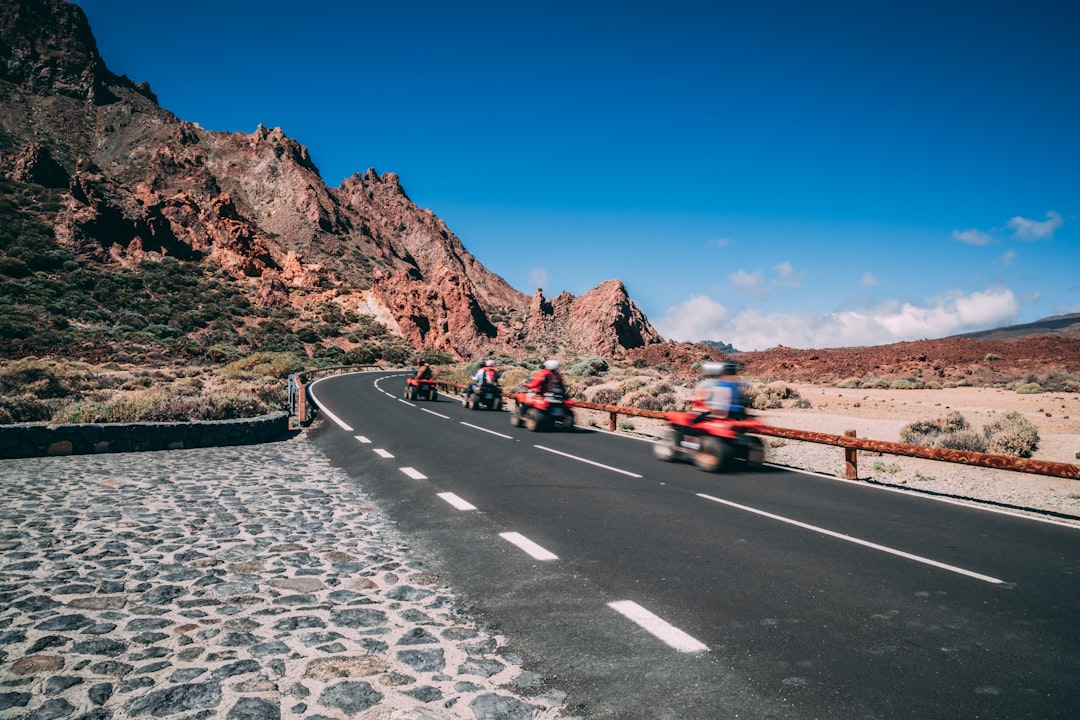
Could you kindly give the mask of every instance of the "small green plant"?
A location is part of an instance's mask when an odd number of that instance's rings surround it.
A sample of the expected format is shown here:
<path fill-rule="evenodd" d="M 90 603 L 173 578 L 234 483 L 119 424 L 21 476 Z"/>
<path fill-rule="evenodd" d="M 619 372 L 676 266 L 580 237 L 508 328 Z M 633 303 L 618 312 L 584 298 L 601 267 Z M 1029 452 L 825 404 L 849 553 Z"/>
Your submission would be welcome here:
<path fill-rule="evenodd" d="M 1033 382 L 1024 384 L 1016 388 L 1015 392 L 1019 394 L 1039 394 L 1043 392 L 1042 386 L 1038 383 Z"/>
<path fill-rule="evenodd" d="M 635 426 L 633 422 L 628 420 L 624 420 L 619 422 L 619 429 L 626 431 L 631 431 L 635 430 Z"/>
<path fill-rule="evenodd" d="M 920 472 L 916 470 L 914 480 L 922 482 L 931 482 L 937 479 L 933 476 L 929 475 L 924 475 Z"/>
<path fill-rule="evenodd" d="M 1022 457 L 1030 457 L 1032 452 L 1037 448 L 1040 439 L 1037 428 L 1019 412 L 1013 411 L 985 426 L 984 433 L 988 443 L 988 452 L 998 454 Z"/>
<path fill-rule="evenodd" d="M 988 362 L 992 362 L 1003 359 L 998 355 L 993 353 L 989 353 L 984 357 L 984 361 Z"/>
<path fill-rule="evenodd" d="M 894 474 L 900 471 L 901 467 L 895 463 L 885 463 L 881 461 L 875 461 L 873 465 L 873 472 Z"/>
<path fill-rule="evenodd" d="M 843 389 L 856 389 L 862 387 L 862 379 L 855 377 L 849 377 L 837 383 L 836 387 Z"/>

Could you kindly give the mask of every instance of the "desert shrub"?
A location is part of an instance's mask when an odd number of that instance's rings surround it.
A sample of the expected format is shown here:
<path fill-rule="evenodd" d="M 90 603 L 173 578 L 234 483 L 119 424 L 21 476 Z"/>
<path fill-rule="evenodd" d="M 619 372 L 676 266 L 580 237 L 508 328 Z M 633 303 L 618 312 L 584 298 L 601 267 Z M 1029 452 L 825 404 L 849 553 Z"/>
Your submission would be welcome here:
<path fill-rule="evenodd" d="M 925 384 L 922 380 L 908 379 L 897 379 L 890 384 L 890 388 L 903 390 L 912 389 L 925 389 Z"/>
<path fill-rule="evenodd" d="M 14 361 L 0 368 L 0 395 L 28 394 L 42 399 L 67 397 L 73 393 L 79 382 L 78 373 L 59 363 L 30 357 Z"/>
<path fill-rule="evenodd" d="M 888 380 L 881 378 L 871 378 L 862 381 L 861 388 L 866 389 L 887 389 L 891 386 Z"/>
<path fill-rule="evenodd" d="M 1015 392 L 1019 394 L 1038 394 L 1043 392 L 1043 389 L 1039 383 L 1031 382 L 1022 385 L 1016 388 Z"/>
<path fill-rule="evenodd" d="M 659 411 L 664 410 L 664 405 L 662 400 L 655 396 L 649 395 L 645 395 L 635 400 L 633 407 L 644 410 Z"/>
<path fill-rule="evenodd" d="M 984 361 L 989 362 L 993 362 L 999 360 L 1001 360 L 1001 356 L 993 353 L 989 353 L 984 357 Z"/>
<path fill-rule="evenodd" d="M 568 368 L 568 374 L 582 376 L 594 376 L 599 375 L 608 370 L 609 366 L 605 359 L 597 355 L 593 355 L 583 359 L 577 363 Z"/>
<path fill-rule="evenodd" d="M 760 410 L 774 409 L 783 407 L 783 399 L 795 399 L 799 397 L 797 390 L 780 381 L 775 381 L 767 384 L 743 388 L 743 405 L 749 407 Z"/>
<path fill-rule="evenodd" d="M 792 407 L 799 409 L 810 409 L 813 407 L 811 402 L 805 398 L 799 398 L 793 403 Z"/>
<path fill-rule="evenodd" d="M 954 412 L 945 417 L 931 420 L 916 421 L 903 427 L 900 432 L 901 442 L 909 444 L 935 447 L 940 435 L 967 430 L 969 425 L 966 419 L 958 412 Z"/>
<path fill-rule="evenodd" d="M 984 428 L 984 434 L 988 442 L 988 452 L 996 454 L 1009 455 L 1021 457 L 1030 457 L 1033 450 L 1037 448 L 1039 440 L 1038 432 L 1034 425 L 1020 413 L 1013 411 L 988 424 Z"/>
<path fill-rule="evenodd" d="M 837 383 L 836 387 L 843 389 L 856 389 L 862 387 L 862 380 L 857 377 L 849 377 Z"/>
<path fill-rule="evenodd" d="M 617 404 L 624 407 L 638 407 L 637 403 L 647 398 L 651 399 L 653 396 L 648 391 L 638 389 L 628 392 L 623 395 Z"/>
<path fill-rule="evenodd" d="M 606 404 L 613 405 L 619 402 L 623 395 L 622 390 L 617 387 L 613 387 L 609 386 L 596 389 L 592 394 L 590 401 L 599 404 Z"/>
<path fill-rule="evenodd" d="M 292 373 L 299 372 L 305 369 L 307 363 L 299 356 L 292 353 L 270 352 L 256 352 L 228 363 L 221 371 L 225 376 L 234 376 L 244 373 L 260 376 L 283 378 Z"/>
<path fill-rule="evenodd" d="M 0 424 L 24 423 L 44 421 L 49 419 L 52 411 L 47 403 L 30 394 L 21 394 L 13 396 L 0 396 Z"/>
<path fill-rule="evenodd" d="M 975 452 L 987 452 L 987 441 L 984 435 L 974 430 L 968 429 L 940 434 L 935 442 L 934 447 Z"/>
<path fill-rule="evenodd" d="M 258 399 L 247 395 L 220 395 L 188 397 L 145 394 L 96 403 L 81 401 L 68 406 L 54 414 L 52 421 L 65 424 L 98 423 L 163 422 L 176 422 L 239 419 L 258 416 L 266 413 L 268 409 L 266 404 Z"/>

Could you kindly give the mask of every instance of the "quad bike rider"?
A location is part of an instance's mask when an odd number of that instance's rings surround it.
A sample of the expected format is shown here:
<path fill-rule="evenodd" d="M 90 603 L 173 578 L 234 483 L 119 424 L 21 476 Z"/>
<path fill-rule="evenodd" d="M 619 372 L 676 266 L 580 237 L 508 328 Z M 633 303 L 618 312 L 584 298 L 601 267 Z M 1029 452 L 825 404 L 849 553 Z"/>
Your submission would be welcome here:
<path fill-rule="evenodd" d="M 702 367 L 704 378 L 696 387 L 691 398 L 691 412 L 667 412 L 669 427 L 666 437 L 654 445 L 654 453 L 659 459 L 667 461 L 690 460 L 700 469 L 710 472 L 716 472 L 726 468 L 736 459 L 758 464 L 764 461 L 764 446 L 760 439 L 747 434 L 762 426 L 760 422 L 746 413 L 742 405 L 742 385 L 734 378 L 739 368 L 735 362 L 705 362 Z"/>
<path fill-rule="evenodd" d="M 424 399 L 438 401 L 438 392 L 436 384 L 432 377 L 432 370 L 426 360 L 420 359 L 414 375 L 407 378 L 404 390 L 404 397 L 409 400 Z"/>
<path fill-rule="evenodd" d="M 462 403 L 463 407 L 470 409 L 476 409 L 480 407 L 496 410 L 500 410 L 502 406 L 502 391 L 498 383 L 498 373 L 495 369 L 495 361 L 488 358 L 472 377 L 472 382 L 466 388 Z"/>
<path fill-rule="evenodd" d="M 574 429 L 573 401 L 566 398 L 562 376 L 558 371 L 559 361 L 549 359 L 544 362 L 543 368 L 534 376 L 525 382 L 526 392 L 515 394 L 516 406 L 515 411 L 511 413 L 511 424 L 516 427 L 523 425 L 531 431 L 546 429 L 557 426 L 570 431 Z"/>

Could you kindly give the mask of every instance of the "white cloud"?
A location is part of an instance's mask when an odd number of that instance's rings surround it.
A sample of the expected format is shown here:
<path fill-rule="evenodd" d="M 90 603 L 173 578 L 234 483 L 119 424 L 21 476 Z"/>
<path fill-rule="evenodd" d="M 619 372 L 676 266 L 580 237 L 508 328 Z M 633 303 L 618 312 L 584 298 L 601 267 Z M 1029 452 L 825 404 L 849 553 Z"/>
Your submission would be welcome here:
<path fill-rule="evenodd" d="M 1013 250 L 1009 250 L 1000 257 L 999 260 L 1000 264 L 1007 267 L 1015 264 L 1017 260 L 1017 253 Z"/>
<path fill-rule="evenodd" d="M 803 272 L 796 272 L 790 262 L 784 261 L 774 267 L 777 276 L 773 281 L 774 284 L 786 287 L 798 287 L 801 283 L 801 279 L 807 273 Z"/>
<path fill-rule="evenodd" d="M 695 295 L 679 305 L 669 309 L 660 320 L 655 323 L 657 330 L 666 337 L 696 341 L 709 340 L 727 342 L 722 334 L 731 318 L 730 313 L 725 306 L 704 295 Z"/>
<path fill-rule="evenodd" d="M 992 238 L 987 234 L 975 229 L 962 230 L 956 230 L 952 233 L 952 237 L 956 240 L 969 244 L 976 245 L 986 245 L 992 242 Z"/>
<path fill-rule="evenodd" d="M 705 296 L 696 296 L 666 312 L 656 328 L 665 336 L 677 340 L 715 340 L 729 343 L 741 350 L 759 350 L 780 345 L 803 348 L 818 348 L 878 345 L 910 340 L 941 337 L 1008 324 L 1016 319 L 1020 305 L 1009 289 L 990 289 L 966 295 L 956 291 L 945 294 L 922 306 L 892 301 L 865 310 L 815 314 L 768 314 L 755 310 L 745 310 L 734 316 L 722 305 Z"/>
<path fill-rule="evenodd" d="M 758 297 L 763 295 L 762 285 L 764 281 L 764 275 L 760 272 L 751 273 L 741 269 L 733 273 L 729 274 L 729 280 L 734 287 L 753 296 Z"/>
<path fill-rule="evenodd" d="M 531 287 L 535 289 L 542 289 L 548 286 L 550 279 L 548 272 L 543 267 L 536 267 L 531 269 L 528 275 L 528 281 Z"/>
<path fill-rule="evenodd" d="M 720 238 L 709 240 L 709 244 L 718 247 L 728 247 L 734 245 L 734 241 L 727 237 L 722 237 Z"/>
<path fill-rule="evenodd" d="M 859 281 L 860 285 L 867 286 L 877 286 L 879 283 L 879 279 L 869 272 L 866 272 Z"/>
<path fill-rule="evenodd" d="M 1062 216 L 1053 210 L 1047 212 L 1045 221 L 1036 221 L 1017 216 L 1010 219 L 1007 224 L 1014 232 L 1018 239 L 1031 241 L 1051 238 L 1056 230 L 1060 228 L 1064 223 Z"/>

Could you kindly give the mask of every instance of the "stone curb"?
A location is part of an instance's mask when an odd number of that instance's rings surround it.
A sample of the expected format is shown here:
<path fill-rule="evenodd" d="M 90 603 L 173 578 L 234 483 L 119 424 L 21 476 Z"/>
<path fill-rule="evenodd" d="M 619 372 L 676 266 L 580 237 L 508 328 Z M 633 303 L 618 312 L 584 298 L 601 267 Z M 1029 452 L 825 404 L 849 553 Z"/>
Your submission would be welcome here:
<path fill-rule="evenodd" d="M 283 438 L 289 430 L 289 413 L 277 411 L 259 417 L 231 420 L 191 422 L 66 424 L 57 425 L 23 424 L 0 426 L 0 459 L 201 448 L 258 444 Z"/>

